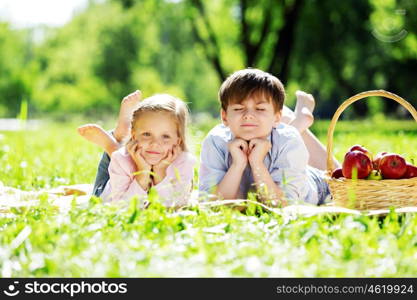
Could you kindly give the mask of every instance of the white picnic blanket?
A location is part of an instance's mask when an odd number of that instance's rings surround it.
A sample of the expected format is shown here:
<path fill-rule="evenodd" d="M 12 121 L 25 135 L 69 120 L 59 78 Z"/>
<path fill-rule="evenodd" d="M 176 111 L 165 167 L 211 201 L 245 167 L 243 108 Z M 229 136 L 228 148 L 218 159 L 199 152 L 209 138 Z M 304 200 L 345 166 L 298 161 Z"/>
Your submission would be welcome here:
<path fill-rule="evenodd" d="M 5 214 L 10 213 L 11 209 L 20 207 L 37 205 L 44 195 L 47 195 L 47 199 L 51 201 L 61 210 L 66 210 L 70 208 L 73 200 L 75 200 L 77 204 L 85 203 L 91 198 L 92 185 L 88 184 L 83 184 L 67 186 L 62 186 L 52 189 L 47 189 L 36 191 L 26 191 L 3 185 L 0 180 L 0 213 Z"/>
<path fill-rule="evenodd" d="M 53 189 L 47 189 L 36 191 L 25 191 L 10 187 L 4 186 L 0 180 L 0 217 L 11 213 L 11 209 L 19 207 L 37 205 L 45 193 L 48 200 L 58 207 L 60 211 L 65 211 L 71 208 L 71 204 L 75 200 L 77 205 L 87 203 L 91 197 L 92 189 L 92 184 L 81 184 L 65 186 L 61 186 Z M 257 203 L 258 205 L 262 205 L 264 209 L 280 215 L 290 216 L 294 217 L 301 216 L 310 216 L 326 214 L 329 215 L 347 214 L 356 215 L 386 215 L 390 210 L 383 210 L 361 211 L 328 205 L 324 206 L 304 205 L 291 205 L 284 208 L 271 208 L 261 204 Z M 197 193 L 193 193 L 192 198 L 191 205 L 198 205 L 202 208 L 213 208 L 221 206 L 244 207 L 253 201 L 244 199 L 228 200 L 222 200 L 202 202 L 198 202 Z M 396 213 L 417 213 L 417 207 L 396 208 Z"/>

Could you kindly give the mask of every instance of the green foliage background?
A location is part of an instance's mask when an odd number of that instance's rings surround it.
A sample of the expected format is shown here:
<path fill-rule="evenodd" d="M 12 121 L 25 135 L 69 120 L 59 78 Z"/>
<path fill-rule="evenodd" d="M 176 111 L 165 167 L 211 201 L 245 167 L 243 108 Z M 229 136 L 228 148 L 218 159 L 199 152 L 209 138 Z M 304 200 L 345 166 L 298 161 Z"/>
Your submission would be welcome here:
<path fill-rule="evenodd" d="M 171 93 L 188 101 L 193 112 L 207 112 L 213 115 L 218 114 L 217 90 L 225 75 L 243 67 L 257 67 L 271 72 L 286 82 L 289 106 L 294 103 L 294 93 L 297 88 L 314 93 L 317 101 L 316 116 L 325 118 L 330 117 L 340 103 L 355 93 L 372 89 L 387 89 L 416 104 L 417 87 L 414 83 L 417 69 L 417 45 L 416 2 L 407 0 L 352 0 L 335 3 L 330 0 L 318 1 L 314 0 L 260 1 L 235 0 L 219 1 L 185 0 L 176 1 L 168 0 L 108 0 L 104 1 L 89 1 L 89 5 L 64 26 L 56 28 L 15 29 L 12 25 L 4 22 L 0 23 L 0 117 L 15 117 L 23 100 L 28 101 L 30 116 L 53 116 L 66 117 L 71 114 L 101 117 L 103 112 L 113 113 L 117 110 L 121 98 L 135 89 L 141 89 L 145 96 L 160 92 Z M 356 104 L 346 117 L 394 113 L 399 110 L 395 103 L 374 100 Z M 400 33 L 406 34 L 397 39 Z"/>
<path fill-rule="evenodd" d="M 25 123 L 27 106 L 30 118 L 52 117 L 73 122 L 66 124 L 44 121 L 41 127 L 21 131 L 0 133 L 0 184 L 31 192 L 69 184 L 92 183 L 101 153 L 95 146 L 83 141 L 74 129 L 86 119 L 111 129 L 122 97 L 136 89 L 141 89 L 145 96 L 166 92 L 185 99 L 194 113 L 194 121 L 191 127 L 194 154 L 198 156 L 201 139 L 218 120 L 204 114 L 218 115 L 217 90 L 226 75 L 243 67 L 257 67 L 273 73 L 285 82 L 289 106 L 294 105 L 294 93 L 298 88 L 313 93 L 317 102 L 315 116 L 328 119 L 343 100 L 360 91 L 382 88 L 397 93 L 416 105 L 417 37 L 417 2 L 412 0 L 351 0 L 347 1 L 319 0 L 227 0 L 223 1 L 195 0 L 92 0 L 86 9 L 80 12 L 67 24 L 58 28 L 17 29 L 5 22 L 0 22 L 0 118 L 19 116 Z M 60 213 L 46 194 L 39 194 L 37 205 L 12 209 L 13 217 L 0 211 L 0 277 L 12 277 L 193 276 L 235 276 L 416 277 L 417 216 L 413 214 L 401 216 L 391 213 L 385 218 L 343 215 L 292 218 L 251 207 L 245 215 L 225 206 L 217 210 L 194 208 L 181 212 L 167 211 L 155 200 L 148 210 L 140 210 L 135 202 L 104 205 L 94 198 L 82 205 L 76 205 L 75 198 L 69 210 Z M 344 113 L 343 118 L 367 117 L 365 121 L 340 121 L 336 128 L 334 153 L 340 161 L 350 145 L 361 143 L 373 152 L 392 151 L 416 160 L 416 122 L 388 120 L 386 114 L 406 118 L 394 102 L 369 99 L 358 103 Z M 316 121 L 312 130 L 324 143 L 329 121 Z M 404 30 L 407 34 L 396 41 L 396 36 Z"/>

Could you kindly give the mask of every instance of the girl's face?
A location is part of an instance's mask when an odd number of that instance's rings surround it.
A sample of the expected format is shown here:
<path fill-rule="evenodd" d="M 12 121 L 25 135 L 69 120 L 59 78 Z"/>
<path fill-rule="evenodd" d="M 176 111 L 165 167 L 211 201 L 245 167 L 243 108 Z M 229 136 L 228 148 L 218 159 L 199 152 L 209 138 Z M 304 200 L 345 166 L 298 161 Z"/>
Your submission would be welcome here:
<path fill-rule="evenodd" d="M 139 147 L 141 147 L 141 154 L 147 163 L 151 165 L 157 164 L 166 157 L 168 151 L 172 150 L 175 145 L 179 145 L 181 140 L 180 139 L 177 132 L 177 124 L 175 119 L 169 112 L 145 112 L 137 119 L 134 125 L 134 129 L 132 131 L 132 138 L 138 142 Z"/>

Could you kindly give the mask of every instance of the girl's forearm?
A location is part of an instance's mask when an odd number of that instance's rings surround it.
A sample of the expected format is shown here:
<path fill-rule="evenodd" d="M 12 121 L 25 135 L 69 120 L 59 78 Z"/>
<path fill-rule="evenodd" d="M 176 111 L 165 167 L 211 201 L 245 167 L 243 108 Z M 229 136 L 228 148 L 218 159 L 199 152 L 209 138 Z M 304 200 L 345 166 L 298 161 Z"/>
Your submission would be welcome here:
<path fill-rule="evenodd" d="M 145 173 L 147 174 L 139 174 L 135 176 L 135 179 L 140 186 L 141 186 L 144 191 L 148 191 L 149 189 L 150 181 L 151 183 L 150 174 Z"/>
<path fill-rule="evenodd" d="M 167 174 L 166 169 L 154 169 L 152 170 L 153 176 L 153 184 L 156 185 L 163 181 Z"/>

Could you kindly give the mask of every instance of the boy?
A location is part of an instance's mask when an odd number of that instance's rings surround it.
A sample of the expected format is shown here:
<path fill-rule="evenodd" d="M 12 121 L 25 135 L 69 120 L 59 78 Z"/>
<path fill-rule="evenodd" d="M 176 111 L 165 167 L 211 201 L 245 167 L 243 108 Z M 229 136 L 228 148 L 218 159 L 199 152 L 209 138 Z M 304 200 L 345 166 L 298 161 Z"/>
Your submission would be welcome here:
<path fill-rule="evenodd" d="M 322 204 L 329 195 L 329 189 L 323 177 L 324 172 L 309 166 L 309 149 L 312 155 L 319 157 L 310 160 L 311 165 L 319 166 L 325 171 L 325 159 L 326 151 L 317 139 L 307 130 L 313 121 L 312 111 L 314 107 L 314 100 L 311 95 L 301 92 L 297 92 L 297 103 L 295 115 L 291 116 L 284 108 L 285 120 L 281 120 L 285 95 L 285 90 L 279 79 L 268 73 L 255 69 L 246 69 L 235 72 L 227 78 L 220 88 L 219 95 L 221 106 L 221 116 L 223 124 L 217 126 L 211 130 L 203 142 L 201 152 L 201 162 L 199 176 L 199 191 L 214 194 L 223 199 L 247 198 L 247 193 L 253 189 L 257 190 L 261 201 L 269 200 L 272 206 L 283 206 L 296 201 L 302 201 L 314 204 Z M 275 125 L 281 121 L 285 121 L 293 126 L 283 124 Z"/>

